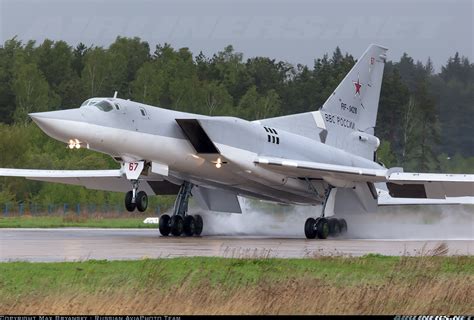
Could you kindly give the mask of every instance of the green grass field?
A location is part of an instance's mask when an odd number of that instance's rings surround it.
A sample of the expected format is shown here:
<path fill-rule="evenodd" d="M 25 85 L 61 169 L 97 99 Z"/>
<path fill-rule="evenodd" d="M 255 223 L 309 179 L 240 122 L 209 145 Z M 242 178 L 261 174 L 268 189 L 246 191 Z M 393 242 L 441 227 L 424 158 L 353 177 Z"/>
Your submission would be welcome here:
<path fill-rule="evenodd" d="M 157 228 L 157 224 L 146 224 L 142 222 L 146 217 L 141 215 L 136 217 L 131 216 L 121 217 L 111 217 L 77 216 L 73 214 L 71 214 L 64 216 L 59 215 L 51 216 L 31 216 L 27 215 L 23 216 L 5 217 L 0 217 L 0 228 L 46 228 L 69 227 L 109 228 Z"/>
<path fill-rule="evenodd" d="M 53 263 L 34 263 L 20 262 L 0 263 L 0 313 L 28 313 L 40 311 L 44 313 L 155 313 L 200 314 L 245 313 L 261 314 L 274 313 L 352 313 L 473 314 L 472 294 L 474 287 L 474 257 L 390 257 L 370 255 L 359 258 L 323 257 L 316 259 L 236 259 L 214 258 L 183 258 L 129 261 L 96 261 Z"/>

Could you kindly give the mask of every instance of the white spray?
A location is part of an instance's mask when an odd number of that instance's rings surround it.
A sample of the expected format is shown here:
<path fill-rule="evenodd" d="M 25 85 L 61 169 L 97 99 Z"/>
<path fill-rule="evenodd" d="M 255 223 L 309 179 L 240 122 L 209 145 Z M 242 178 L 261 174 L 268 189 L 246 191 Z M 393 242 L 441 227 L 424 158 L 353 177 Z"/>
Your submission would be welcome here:
<path fill-rule="evenodd" d="M 356 214 L 344 217 L 349 225 L 348 232 L 343 238 L 362 239 L 434 239 L 438 240 L 459 239 L 474 239 L 474 205 L 434 205 L 432 206 L 408 206 L 380 207 L 378 214 Z M 190 208 L 190 214 L 201 214 L 205 222 L 204 235 L 238 235 L 284 237 L 291 237 L 304 238 L 304 221 L 311 216 L 319 216 L 321 210 L 320 206 L 307 207 L 303 206 L 287 206 L 271 204 L 240 198 L 243 210 L 243 214 L 234 214 L 203 211 L 191 203 Z"/>

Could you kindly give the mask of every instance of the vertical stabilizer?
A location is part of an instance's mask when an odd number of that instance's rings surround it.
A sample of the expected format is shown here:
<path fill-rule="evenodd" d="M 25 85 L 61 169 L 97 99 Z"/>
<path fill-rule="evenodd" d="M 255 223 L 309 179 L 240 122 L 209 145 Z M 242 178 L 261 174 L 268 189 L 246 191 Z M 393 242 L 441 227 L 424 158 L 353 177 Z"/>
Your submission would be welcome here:
<path fill-rule="evenodd" d="M 383 74 L 387 48 L 377 45 L 372 44 L 368 48 L 350 71 L 322 106 L 321 110 L 324 115 L 326 126 L 330 132 L 342 128 L 352 129 L 370 134 L 374 133 Z"/>
<path fill-rule="evenodd" d="M 376 121 L 387 48 L 372 43 L 318 111 L 260 120 L 263 125 L 269 125 L 320 141 L 324 143 L 369 159 L 374 159 L 374 153 L 380 144 L 379 139 L 374 136 L 374 130 Z"/>
<path fill-rule="evenodd" d="M 374 129 L 376 124 L 377 114 L 387 48 L 377 45 L 372 44 L 368 48 L 327 100 L 321 108 L 319 112 L 324 120 L 327 133 L 327 138 L 325 143 L 361 156 L 371 159 L 374 157 L 374 153 L 378 147 L 380 142 L 374 135 Z"/>

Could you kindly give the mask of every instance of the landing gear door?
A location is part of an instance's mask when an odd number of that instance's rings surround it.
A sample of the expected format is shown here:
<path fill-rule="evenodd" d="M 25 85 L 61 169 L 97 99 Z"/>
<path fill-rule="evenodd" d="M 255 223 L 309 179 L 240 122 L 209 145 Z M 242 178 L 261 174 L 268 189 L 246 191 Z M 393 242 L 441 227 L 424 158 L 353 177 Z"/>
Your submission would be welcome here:
<path fill-rule="evenodd" d="M 144 166 L 144 161 L 138 161 L 136 162 L 124 162 L 123 165 L 123 170 L 125 173 L 128 180 L 137 180 L 141 174 L 143 170 Z"/>

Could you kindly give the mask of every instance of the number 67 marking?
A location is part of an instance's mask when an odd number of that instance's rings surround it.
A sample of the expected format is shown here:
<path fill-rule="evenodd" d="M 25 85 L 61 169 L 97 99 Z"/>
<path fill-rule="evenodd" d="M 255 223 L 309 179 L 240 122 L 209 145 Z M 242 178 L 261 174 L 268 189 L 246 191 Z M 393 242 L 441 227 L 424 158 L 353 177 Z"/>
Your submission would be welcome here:
<path fill-rule="evenodd" d="M 136 163 L 129 163 L 129 171 L 136 171 L 137 167 L 138 167 L 138 163 L 134 162 Z"/>

